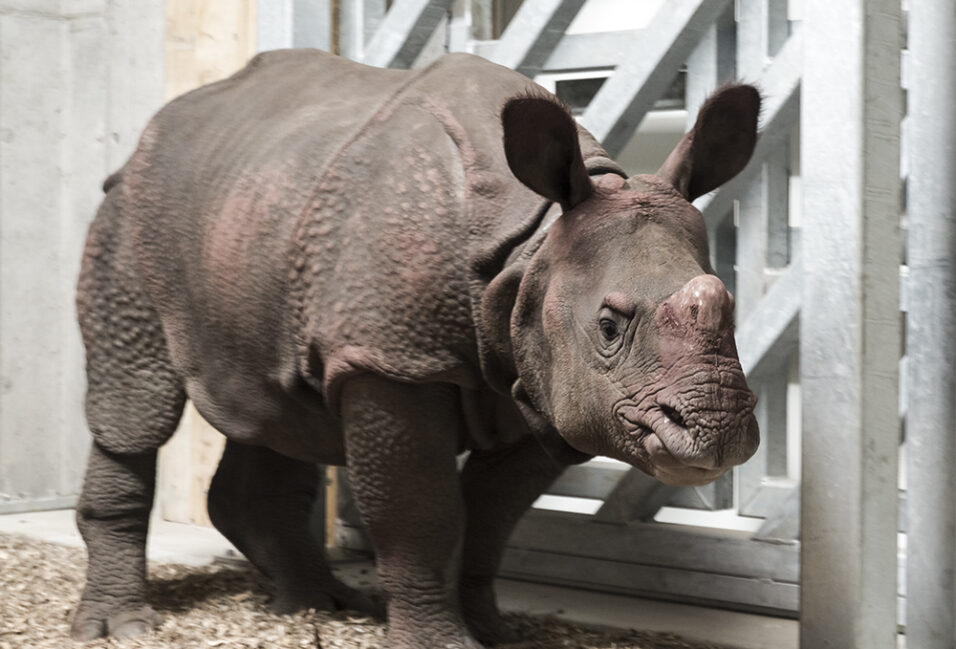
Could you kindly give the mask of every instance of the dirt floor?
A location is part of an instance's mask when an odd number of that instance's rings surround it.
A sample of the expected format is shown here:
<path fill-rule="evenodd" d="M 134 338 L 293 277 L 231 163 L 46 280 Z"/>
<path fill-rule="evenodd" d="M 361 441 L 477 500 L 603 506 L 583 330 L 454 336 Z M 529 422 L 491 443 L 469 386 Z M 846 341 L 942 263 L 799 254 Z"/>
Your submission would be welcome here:
<path fill-rule="evenodd" d="M 213 565 L 198 568 L 169 564 L 150 564 L 149 599 L 154 608 L 166 618 L 160 629 L 142 638 L 121 641 L 101 640 L 82 645 L 83 649 L 118 648 L 168 648 L 283 649 L 290 648 L 333 649 L 368 649 L 384 647 L 384 626 L 372 620 L 341 613 L 306 612 L 282 617 L 268 612 L 270 586 L 255 570 Z M 36 541 L 14 535 L 0 535 L 0 648 L 59 649 L 72 646 L 68 636 L 71 614 L 84 582 L 85 551 Z M 513 615 L 508 619 L 527 641 L 509 645 L 506 649 L 721 649 L 715 645 L 690 643 L 671 634 L 586 628 L 550 618 Z"/>

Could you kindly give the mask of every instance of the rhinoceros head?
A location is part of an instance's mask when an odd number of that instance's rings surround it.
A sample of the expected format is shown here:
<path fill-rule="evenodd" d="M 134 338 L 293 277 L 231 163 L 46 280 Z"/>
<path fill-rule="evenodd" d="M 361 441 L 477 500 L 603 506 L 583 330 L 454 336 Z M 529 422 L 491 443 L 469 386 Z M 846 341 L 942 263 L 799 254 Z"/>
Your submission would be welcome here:
<path fill-rule="evenodd" d="M 751 456 L 759 445 L 759 432 L 753 412 L 756 398 L 747 385 L 737 354 L 734 337 L 733 298 L 711 269 L 705 220 L 690 201 L 731 179 L 746 165 L 754 148 L 760 96 L 751 86 L 729 86 L 715 93 L 702 108 L 694 128 L 682 139 L 657 174 L 628 179 L 608 174 L 593 182 L 583 164 L 576 125 L 566 110 L 548 98 L 521 97 L 510 100 L 503 109 L 504 145 L 511 170 L 526 186 L 564 208 L 514 281 L 507 335 L 516 380 L 511 393 L 533 429 L 554 431 L 581 454 L 614 456 L 672 484 L 705 484 Z"/>

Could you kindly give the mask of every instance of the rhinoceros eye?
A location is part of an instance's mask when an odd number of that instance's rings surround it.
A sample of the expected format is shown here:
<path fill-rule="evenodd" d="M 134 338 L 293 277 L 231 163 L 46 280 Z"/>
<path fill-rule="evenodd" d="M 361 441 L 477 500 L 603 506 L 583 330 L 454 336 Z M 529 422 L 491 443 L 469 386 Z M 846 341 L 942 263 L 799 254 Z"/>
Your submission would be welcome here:
<path fill-rule="evenodd" d="M 606 345 L 610 345 L 619 341 L 623 332 L 627 327 L 629 318 L 606 305 L 601 308 L 598 314 L 597 322 L 602 342 Z"/>
<path fill-rule="evenodd" d="M 613 319 L 604 317 L 599 322 L 599 326 L 601 334 L 605 341 L 612 342 L 616 339 L 619 333 L 618 324 Z"/>

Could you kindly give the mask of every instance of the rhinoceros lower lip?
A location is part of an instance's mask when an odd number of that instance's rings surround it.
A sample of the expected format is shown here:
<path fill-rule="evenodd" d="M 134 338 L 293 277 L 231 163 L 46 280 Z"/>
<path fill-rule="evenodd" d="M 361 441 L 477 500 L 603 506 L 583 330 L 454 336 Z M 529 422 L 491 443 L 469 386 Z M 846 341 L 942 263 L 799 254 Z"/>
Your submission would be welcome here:
<path fill-rule="evenodd" d="M 711 481 L 723 473 L 723 469 L 717 468 L 694 466 L 683 461 L 674 455 L 657 433 L 651 431 L 643 440 L 644 448 L 648 453 L 655 471 L 655 476 L 665 483 L 686 485 L 695 484 L 705 484 Z"/>
<path fill-rule="evenodd" d="M 664 472 L 690 476 L 696 479 L 703 480 L 702 484 L 722 474 L 725 470 L 717 466 L 716 458 L 689 457 L 673 448 L 667 441 L 676 442 L 687 439 L 691 434 L 685 427 L 675 422 L 673 418 L 663 411 L 644 413 L 635 405 L 622 405 L 617 408 L 617 416 L 632 434 L 638 435 L 654 466 Z"/>

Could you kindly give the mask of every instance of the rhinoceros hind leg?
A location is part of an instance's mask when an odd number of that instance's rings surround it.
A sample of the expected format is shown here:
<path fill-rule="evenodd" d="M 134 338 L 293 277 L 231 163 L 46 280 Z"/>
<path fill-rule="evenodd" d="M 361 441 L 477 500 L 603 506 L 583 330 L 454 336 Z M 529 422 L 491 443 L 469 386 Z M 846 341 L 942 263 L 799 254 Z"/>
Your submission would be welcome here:
<path fill-rule="evenodd" d="M 128 638 L 158 625 L 160 617 L 148 607 L 145 597 L 146 571 L 145 545 L 154 492 L 157 449 L 172 435 L 178 423 L 186 399 L 182 384 L 170 361 L 160 320 L 142 288 L 129 249 L 119 245 L 120 217 L 113 202 L 107 198 L 91 228 L 84 257 L 77 299 L 80 326 L 86 350 L 87 372 L 86 418 L 93 437 L 83 488 L 76 510 L 76 522 L 88 550 L 87 582 L 73 620 L 71 634 L 82 641 L 107 635 Z"/>
<path fill-rule="evenodd" d="M 320 477 L 318 465 L 289 458 L 267 448 L 228 441 L 224 453 L 210 487 L 208 498 L 209 515 L 215 527 L 225 536 L 258 568 L 275 583 L 277 592 L 271 608 L 278 613 L 289 613 L 309 608 L 320 610 L 356 610 L 375 615 L 382 612 L 368 596 L 343 584 L 334 577 L 329 569 L 323 543 L 312 535 L 309 523 Z"/>
<path fill-rule="evenodd" d="M 128 455 L 112 453 L 94 442 L 90 454 L 83 489 L 76 512 L 77 525 L 87 546 L 88 556 L 87 582 L 73 618 L 71 635 L 75 640 L 85 641 L 104 636 L 129 637 L 139 635 L 159 625 L 163 619 L 145 602 L 146 570 L 145 546 L 154 486 L 156 451 Z"/>

